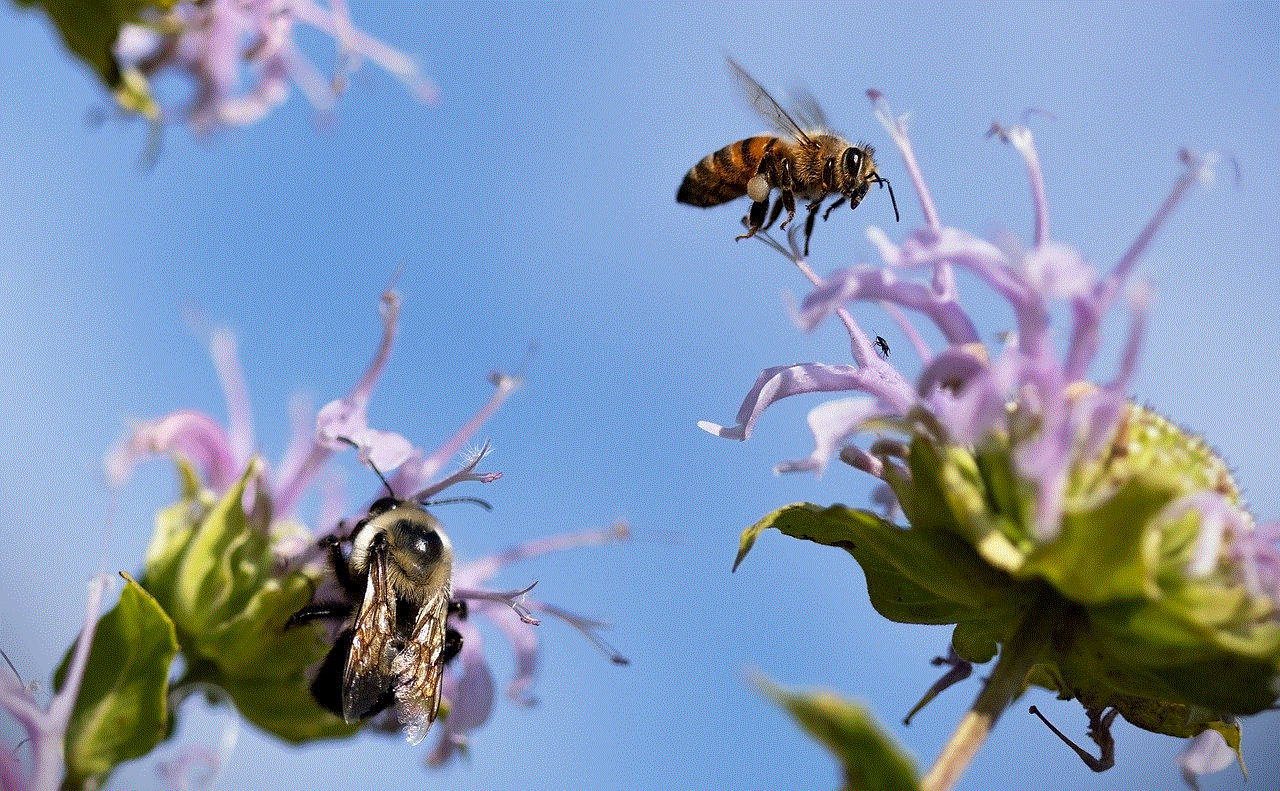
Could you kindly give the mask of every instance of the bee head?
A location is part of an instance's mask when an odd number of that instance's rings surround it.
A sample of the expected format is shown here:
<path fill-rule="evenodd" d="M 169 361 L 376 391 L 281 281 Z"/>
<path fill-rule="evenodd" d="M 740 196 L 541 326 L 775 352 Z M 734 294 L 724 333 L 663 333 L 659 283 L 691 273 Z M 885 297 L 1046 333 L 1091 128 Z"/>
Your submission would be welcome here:
<path fill-rule="evenodd" d="M 364 521 L 367 521 L 400 505 L 405 502 L 393 496 L 385 496 L 376 500 L 370 505 Z"/>
<path fill-rule="evenodd" d="M 888 188 L 896 220 L 900 220 L 895 197 L 889 181 L 878 174 L 874 158 L 874 149 L 867 143 L 847 147 L 843 155 L 844 183 L 837 188 L 848 198 L 851 208 L 856 208 L 868 191 L 871 184 L 875 183 Z"/>
<path fill-rule="evenodd" d="M 452 575 L 452 549 L 446 534 L 441 530 L 438 521 L 424 511 L 418 511 L 416 517 L 399 518 L 384 531 L 390 558 L 408 580 L 416 585 L 426 585 L 436 582 L 443 569 L 446 582 Z"/>
<path fill-rule="evenodd" d="M 438 583 L 442 572 L 446 583 L 451 575 L 453 557 L 451 544 L 436 518 L 415 503 L 384 497 L 376 503 L 354 537 L 350 561 L 353 571 L 360 573 L 367 571 L 372 552 L 384 552 L 396 572 L 411 586 L 422 586 Z M 390 505 L 379 511 L 377 507 L 389 499 Z"/>

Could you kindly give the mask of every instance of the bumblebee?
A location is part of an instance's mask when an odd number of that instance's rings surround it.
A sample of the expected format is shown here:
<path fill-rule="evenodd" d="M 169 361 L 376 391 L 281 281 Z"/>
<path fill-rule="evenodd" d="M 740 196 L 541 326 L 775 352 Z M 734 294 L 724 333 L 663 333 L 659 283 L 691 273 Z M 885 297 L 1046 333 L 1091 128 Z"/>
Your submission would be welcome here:
<path fill-rule="evenodd" d="M 399 717 L 413 743 L 420 742 L 438 713 L 444 666 L 462 650 L 462 636 L 448 624 L 448 617 L 466 618 L 465 603 L 451 600 L 453 554 L 450 541 L 438 521 L 421 504 L 388 496 L 375 501 L 346 537 L 327 536 L 321 543 L 347 601 L 311 603 L 292 614 L 285 629 L 323 619 L 345 622 L 310 687 L 316 702 L 352 724 L 399 703 Z"/>

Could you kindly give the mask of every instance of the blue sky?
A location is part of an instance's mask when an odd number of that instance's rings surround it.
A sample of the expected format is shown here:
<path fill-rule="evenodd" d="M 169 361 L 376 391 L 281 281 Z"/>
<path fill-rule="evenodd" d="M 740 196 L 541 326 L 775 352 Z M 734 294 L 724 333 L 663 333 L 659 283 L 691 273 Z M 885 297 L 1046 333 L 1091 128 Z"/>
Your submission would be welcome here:
<path fill-rule="evenodd" d="M 814 234 L 812 262 L 819 272 L 873 260 L 866 225 L 904 237 L 921 217 L 901 164 L 863 96 L 872 85 L 910 117 L 913 140 L 945 223 L 985 234 L 1031 231 L 1027 181 L 1012 150 L 983 136 L 993 119 L 1016 123 L 1028 107 L 1050 112 L 1031 118 L 1046 176 L 1052 235 L 1107 267 L 1123 252 L 1177 178 L 1180 146 L 1230 153 L 1242 174 L 1191 194 L 1142 262 L 1157 292 L 1134 396 L 1205 436 L 1228 458 L 1259 517 L 1280 518 L 1274 437 L 1280 270 L 1280 126 L 1274 64 L 1280 57 L 1280 13 L 1273 4 L 1130 6 L 1075 4 L 870 5 L 429 5 L 353 2 L 360 27 L 416 57 L 442 92 L 437 106 L 418 105 L 394 79 L 368 66 L 357 74 L 332 123 L 321 127 L 299 95 L 258 125 L 200 140 L 171 129 L 157 167 L 140 173 L 143 126 L 86 120 L 107 99 L 87 71 L 63 54 L 40 16 L 0 9 L 0 235 L 5 241 L 0 466 L 0 528 L 4 549 L 0 643 L 27 679 L 49 674 L 82 619 L 83 583 L 100 570 L 137 569 L 155 511 L 175 490 L 166 464 L 143 468 L 109 519 L 98 459 L 130 422 L 186 407 L 224 414 L 203 338 L 214 323 L 235 329 L 253 397 L 258 444 L 273 459 L 287 441 L 286 401 L 299 390 L 323 402 L 347 391 L 378 341 L 377 296 L 397 268 L 404 302 L 400 342 L 371 408 L 374 422 L 433 448 L 488 396 L 487 371 L 518 365 L 530 340 L 540 343 L 525 386 L 487 427 L 504 480 L 484 490 L 495 512 L 456 507 L 444 514 L 458 555 L 475 558 L 528 538 L 629 520 L 634 542 L 542 559 L 508 571 L 501 584 L 537 583 L 542 598 L 616 624 L 607 636 L 633 663 L 616 668 L 563 625 L 548 623 L 536 710 L 501 702 L 466 762 L 431 775 L 418 764 L 423 751 L 375 735 L 295 751 L 245 730 L 220 788 L 268 789 L 319 776 L 327 788 L 835 788 L 836 764 L 752 686 L 752 673 L 791 687 L 826 687 L 869 704 L 886 728 L 926 767 L 978 690 L 975 680 L 947 692 L 905 729 L 898 722 L 936 675 L 927 660 L 945 649 L 949 631 L 885 623 L 869 607 L 858 567 L 845 554 L 767 534 L 737 574 L 728 573 L 740 531 L 772 508 L 797 500 L 865 504 L 872 481 L 850 469 L 832 468 L 824 478 L 772 476 L 772 464 L 810 451 L 803 398 L 771 409 L 750 441 L 735 445 L 698 431 L 697 420 L 729 421 L 760 368 L 803 360 L 847 361 L 847 342 L 831 326 L 805 336 L 791 326 L 782 297 L 804 293 L 804 283 L 762 244 L 733 242 L 743 205 L 703 211 L 673 202 L 682 174 L 707 152 L 764 128 L 737 99 L 722 60 L 730 52 L 769 89 L 805 84 L 846 134 L 876 145 L 904 216 L 896 226 L 886 196 L 873 192 L 856 212 L 839 211 Z M 1118 767 L 1095 776 L 1019 705 L 1007 712 L 961 788 L 1177 788 L 1176 741 L 1117 724 Z M 1251 788 L 1280 787 L 1280 715 L 1245 721 Z M 907 345 L 884 315 L 863 307 L 856 314 L 911 369 Z M 1080 710 L 1036 691 L 1027 696 L 1069 733 L 1084 734 Z M 966 286 L 985 332 L 1006 330 L 1010 317 L 971 283 Z M 121 771 L 116 788 L 155 788 L 150 759 Z M 209 740 L 222 715 L 192 713 L 181 741 Z M 1246 787 L 1231 768 L 1204 782 L 1211 790 Z M 489 644 L 500 679 L 510 670 L 498 635 Z M 377 483 L 350 465 L 352 491 Z M 303 40 L 323 65 L 329 42 Z"/>

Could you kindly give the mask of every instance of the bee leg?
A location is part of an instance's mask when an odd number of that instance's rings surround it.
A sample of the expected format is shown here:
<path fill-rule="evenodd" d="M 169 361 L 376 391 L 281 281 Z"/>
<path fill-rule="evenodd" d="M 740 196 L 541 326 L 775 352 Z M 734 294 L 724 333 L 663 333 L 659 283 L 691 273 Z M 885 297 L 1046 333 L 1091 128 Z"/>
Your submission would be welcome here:
<path fill-rule="evenodd" d="M 833 210 L 834 210 L 845 202 L 847 198 L 843 195 L 829 206 L 823 214 L 823 220 L 826 221 Z"/>
<path fill-rule="evenodd" d="M 313 698 L 319 705 L 340 717 L 343 717 L 342 702 L 343 675 L 354 636 L 354 630 L 348 629 L 341 634 L 326 657 L 310 686 Z"/>
<path fill-rule="evenodd" d="M 463 643 L 463 638 L 457 630 L 451 627 L 446 627 L 445 639 L 441 654 L 441 664 L 447 664 L 455 658 L 461 650 Z M 461 599 L 452 599 L 448 605 L 448 615 L 464 621 L 468 616 L 468 607 L 466 601 Z"/>
<path fill-rule="evenodd" d="M 319 541 L 319 546 L 327 550 L 329 554 L 329 563 L 340 586 L 354 599 L 361 599 L 364 593 L 362 583 L 351 575 L 349 565 L 341 550 L 343 540 L 334 535 L 327 535 Z"/>
<path fill-rule="evenodd" d="M 326 619 L 333 620 L 344 620 L 352 614 L 352 607 L 345 603 L 333 602 L 307 605 L 291 615 L 283 628 L 286 630 L 318 620 Z"/>
<path fill-rule="evenodd" d="M 790 190 L 780 190 L 780 198 L 788 213 L 788 217 L 779 227 L 780 231 L 785 231 L 787 227 L 794 218 L 796 209 L 794 197 L 794 193 Z"/>
<path fill-rule="evenodd" d="M 813 231 L 820 206 L 820 202 L 816 201 L 809 206 L 809 212 L 806 220 L 804 232 L 805 237 L 804 252 L 804 256 L 807 258 L 809 254 L 809 249 L 810 239 Z"/>
<path fill-rule="evenodd" d="M 743 219 L 748 228 L 747 233 L 735 237 L 735 241 L 739 241 L 754 236 L 757 231 L 759 231 L 765 219 L 766 214 L 769 205 L 767 199 L 763 201 L 757 201 L 753 203 L 748 216 Z"/>
<path fill-rule="evenodd" d="M 767 220 L 763 225 L 761 230 L 767 230 L 772 227 L 780 215 L 783 207 L 783 203 L 780 199 L 775 199 Z"/>

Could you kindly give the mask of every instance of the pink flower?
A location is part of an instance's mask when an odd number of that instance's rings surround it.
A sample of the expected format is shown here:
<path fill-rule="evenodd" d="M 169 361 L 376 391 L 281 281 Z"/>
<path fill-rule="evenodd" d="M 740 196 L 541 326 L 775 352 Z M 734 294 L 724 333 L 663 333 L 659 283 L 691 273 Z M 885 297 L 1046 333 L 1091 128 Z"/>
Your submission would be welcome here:
<path fill-rule="evenodd" d="M 218 495 L 226 491 L 242 474 L 254 449 L 250 403 L 232 334 L 222 329 L 211 336 L 211 351 L 227 403 L 228 425 L 225 429 L 210 416 L 185 409 L 146 423 L 127 433 L 105 456 L 104 466 L 111 485 L 122 486 L 135 466 L 147 457 L 164 454 L 180 456 L 198 469 L 202 484 Z M 312 421 L 294 410 L 294 434 L 288 449 L 274 471 L 265 470 L 263 488 L 276 521 L 292 516 L 299 500 L 335 450 L 351 447 L 335 437 L 348 436 L 357 446 L 364 460 L 395 461 L 386 468 L 390 469 L 407 458 L 412 450 L 409 442 L 397 434 L 369 429 L 366 416 L 369 398 L 392 347 L 398 319 L 399 299 L 392 291 L 383 295 L 383 337 L 377 353 L 363 376 L 348 395 L 325 406 Z"/>
<path fill-rule="evenodd" d="M 422 102 L 434 101 L 436 88 L 423 78 L 411 59 L 354 27 L 344 1 L 333 0 L 330 10 L 311 0 L 180 0 L 151 25 L 127 24 L 122 27 L 113 50 L 124 82 L 135 94 L 129 102 L 162 120 L 168 112 L 160 109 L 150 95 L 147 80 L 166 69 L 188 74 L 195 84 L 193 99 L 183 115 L 195 130 L 203 133 L 222 126 L 240 126 L 255 122 L 287 100 L 290 82 L 297 84 L 318 111 L 329 112 L 361 58 L 368 58 L 402 80 Z M 333 37 L 340 44 L 344 65 L 340 73 L 327 81 L 294 44 L 294 28 L 300 23 Z M 241 88 L 247 77 L 252 83 Z"/>
<path fill-rule="evenodd" d="M 52 699 L 47 708 L 42 709 L 16 676 L 0 671 L 0 705 L 26 729 L 31 759 L 30 771 L 24 773 L 17 759 L 17 750 L 0 749 L 0 786 L 7 791 L 53 791 L 59 787 L 64 775 L 63 747 L 69 721 L 83 680 L 107 579 L 99 577 L 90 582 L 85 625 L 75 644 L 62 688 Z"/>
<path fill-rule="evenodd" d="M 527 597 L 530 588 L 514 591 L 491 591 L 482 586 L 503 568 L 516 562 L 552 552 L 628 539 L 631 533 L 625 525 L 619 524 L 607 529 L 554 536 L 516 546 L 490 557 L 458 565 L 454 573 L 454 598 L 467 601 L 468 617 L 464 620 L 454 619 L 455 626 L 463 637 L 463 647 L 446 676 L 443 696 L 450 702 L 449 712 L 428 762 L 432 767 L 442 766 L 468 745 L 468 734 L 486 722 L 492 710 L 495 686 L 493 675 L 484 656 L 482 637 L 476 625 L 478 616 L 488 620 L 506 637 L 514 652 L 515 677 L 507 685 L 507 696 L 519 705 L 530 706 L 537 704 L 529 692 L 537 673 L 539 640 L 535 627 L 540 624 L 534 613 L 542 613 L 563 620 L 603 651 L 614 664 L 627 664 L 628 660 L 600 638 L 597 631 L 607 625 Z"/>
<path fill-rule="evenodd" d="M 787 247 L 763 234 L 755 235 L 791 261 L 813 285 L 794 318 L 807 331 L 834 315 L 848 333 L 853 363 L 814 362 L 767 368 L 750 388 L 731 426 L 702 421 L 701 428 L 723 438 L 746 440 L 768 406 L 799 393 L 862 393 L 821 404 L 808 414 L 815 447 L 809 457 L 781 462 L 775 470 L 822 472 L 833 456 L 884 481 L 876 496 L 887 514 L 906 516 L 907 528 L 838 506 L 825 510 L 804 504 L 779 509 L 743 535 L 750 538 L 766 527 L 845 547 L 871 572 L 926 590 L 955 605 L 956 621 L 982 630 L 985 616 L 946 586 L 972 583 L 947 578 L 951 553 L 931 554 L 933 536 L 947 532 L 969 544 L 974 558 L 996 569 L 1011 599 L 1042 589 L 1078 610 L 1077 650 L 1088 644 L 1088 661 L 1059 660 L 1058 694 L 1079 696 L 1092 717 L 1111 706 L 1140 728 L 1199 739 L 1183 760 L 1186 768 L 1210 772 L 1225 765 L 1217 742 L 1240 736 L 1234 717 L 1274 706 L 1280 655 L 1280 525 L 1255 526 L 1223 460 L 1200 438 L 1129 399 L 1151 299 L 1148 285 L 1124 287 L 1139 257 L 1192 185 L 1210 177 L 1212 158 L 1181 152 L 1185 171 L 1130 247 L 1109 271 L 1095 270 L 1076 249 L 1051 238 L 1041 165 L 1029 130 L 992 125 L 991 133 L 1013 146 L 1026 164 L 1035 221 L 1030 244 L 988 241 L 943 223 L 919 169 L 904 124 L 873 91 L 877 114 L 901 152 L 920 201 L 924 224 L 898 243 L 874 226 L 866 232 L 882 262 L 817 276 L 803 257 L 794 228 Z M 896 322 L 922 362 L 914 382 L 896 368 L 854 320 L 846 303 L 873 300 Z M 992 350 L 962 304 L 955 269 L 964 269 L 1007 303 L 1015 325 Z M 1115 369 L 1101 378 L 1095 371 L 1104 322 L 1122 298 L 1128 312 L 1128 333 Z M 909 312 L 932 324 L 943 345 L 933 349 Z M 1151 710 L 1175 711 L 1169 726 L 1143 714 Z M 1196 604 L 1215 599 L 1241 603 L 1219 611 Z M 1049 611 L 1016 609 L 1019 618 L 1056 617 Z M 1068 317 L 1064 337 L 1055 337 L 1053 316 Z M 993 634 L 1003 658 L 1011 634 Z M 1132 506 L 1139 491 L 1151 504 L 1148 512 Z M 920 615 L 904 607 L 894 612 L 908 623 Z M 894 589 L 881 577 L 876 591 Z"/>

